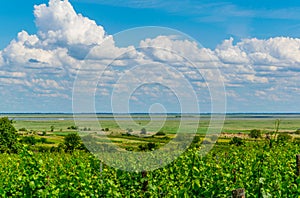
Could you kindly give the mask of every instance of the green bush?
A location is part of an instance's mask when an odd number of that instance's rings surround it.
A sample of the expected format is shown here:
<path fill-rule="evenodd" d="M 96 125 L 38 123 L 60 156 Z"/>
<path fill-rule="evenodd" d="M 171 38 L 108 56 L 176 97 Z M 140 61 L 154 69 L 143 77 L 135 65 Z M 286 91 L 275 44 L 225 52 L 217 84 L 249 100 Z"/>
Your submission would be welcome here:
<path fill-rule="evenodd" d="M 165 136 L 167 134 L 161 131 L 158 132 L 154 135 L 159 136 Z"/>
<path fill-rule="evenodd" d="M 76 133 L 71 133 L 67 135 L 64 138 L 64 147 L 65 151 L 69 152 L 73 152 L 76 149 L 80 148 L 81 144 L 79 135 Z"/>
<path fill-rule="evenodd" d="M 47 143 L 47 139 L 46 138 L 42 138 L 41 137 L 40 142 L 43 144 Z"/>
<path fill-rule="evenodd" d="M 295 132 L 295 134 L 300 134 L 300 129 L 297 129 Z"/>
<path fill-rule="evenodd" d="M 21 142 L 29 145 L 35 145 L 37 143 L 37 139 L 33 136 L 26 136 L 22 138 Z"/>
<path fill-rule="evenodd" d="M 78 130 L 78 127 L 77 126 L 73 126 L 73 125 L 69 127 L 66 129 L 73 130 Z"/>
<path fill-rule="evenodd" d="M 18 135 L 16 130 L 13 125 L 13 121 L 8 119 L 8 117 L 2 117 L 4 118 L 0 118 L 0 152 L 5 152 L 9 153 L 13 152 L 13 153 L 18 151 L 18 146 L 19 148 L 17 137 L 18 139 Z"/>
<path fill-rule="evenodd" d="M 300 145 L 300 138 L 294 138 L 293 142 L 295 143 L 293 144 Z"/>
<path fill-rule="evenodd" d="M 143 145 L 139 145 L 138 147 L 140 151 L 150 151 L 154 150 L 159 146 L 156 144 L 151 142 Z"/>
<path fill-rule="evenodd" d="M 292 140 L 292 136 L 288 134 L 284 133 L 280 133 L 277 137 L 277 142 L 280 143 L 285 143 Z"/>
<path fill-rule="evenodd" d="M 35 150 L 45 150 L 46 154 L 24 149 L 17 155 L 0 154 L 0 185 L 1 197 L 232 197 L 232 189 L 245 188 L 247 197 L 299 197 L 299 178 L 295 177 L 295 155 L 300 152 L 300 146 L 288 143 L 284 147 L 276 146 L 268 150 L 263 144 L 251 143 L 241 147 L 234 146 L 214 148 L 205 155 L 199 155 L 199 149 L 189 149 L 165 167 L 167 159 L 172 159 L 169 152 L 162 152 L 158 159 L 148 156 L 147 160 L 162 167 L 147 172 L 134 171 L 140 168 L 137 156 L 126 157 L 122 154 L 117 155 L 120 159 L 115 161 L 117 166 L 128 168 L 132 164 L 131 171 L 122 170 L 107 164 L 97 157 L 85 152 L 76 151 L 71 154 L 62 152 L 46 153 L 47 148 L 30 147 Z M 52 151 L 59 151 L 57 147 L 53 147 Z M 114 163 L 114 157 L 109 163 Z"/>
<path fill-rule="evenodd" d="M 140 134 L 145 134 L 143 135 L 147 134 L 147 132 L 145 128 L 142 128 Z"/>
<path fill-rule="evenodd" d="M 244 143 L 243 139 L 238 137 L 234 137 L 229 143 L 230 145 L 234 145 L 239 146 L 243 145 Z"/>
<path fill-rule="evenodd" d="M 195 144 L 200 142 L 201 140 L 202 139 L 198 136 L 195 136 L 193 140 L 194 145 Z"/>
<path fill-rule="evenodd" d="M 51 152 L 51 147 L 45 146 L 32 146 L 34 147 L 29 147 L 31 151 L 43 153 Z"/>
<path fill-rule="evenodd" d="M 20 128 L 19 131 L 26 132 L 27 130 L 27 129 L 23 127 L 24 128 Z"/>
<path fill-rule="evenodd" d="M 262 133 L 261 134 L 261 130 L 254 129 L 250 131 L 249 137 L 254 138 L 256 139 L 261 137 Z"/>

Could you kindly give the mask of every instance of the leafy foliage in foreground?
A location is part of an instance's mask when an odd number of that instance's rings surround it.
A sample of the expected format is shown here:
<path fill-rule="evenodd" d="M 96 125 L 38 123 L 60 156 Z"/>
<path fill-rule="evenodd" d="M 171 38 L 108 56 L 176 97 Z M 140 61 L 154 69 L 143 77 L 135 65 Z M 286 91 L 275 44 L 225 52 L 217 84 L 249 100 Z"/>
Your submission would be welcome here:
<path fill-rule="evenodd" d="M 100 161 L 88 153 L 77 151 L 70 153 L 34 153 L 25 149 L 18 154 L 1 154 L 0 161 L 0 197 L 10 196 L 31 197 L 82 197 L 86 196 L 93 197 L 139 197 L 143 196 L 150 197 L 182 197 L 186 196 L 195 197 L 231 197 L 231 191 L 237 188 L 245 188 L 247 197 L 267 196 L 278 197 L 296 197 L 300 195 L 300 178 L 295 176 L 296 165 L 295 154 L 300 153 L 300 146 L 289 143 L 283 146 L 273 146 L 272 149 L 264 145 L 254 144 L 242 146 L 233 146 L 215 149 L 207 155 L 202 157 L 195 148 L 191 148 L 172 163 L 167 166 L 148 173 L 125 172 L 104 165 L 100 165 Z"/>
<path fill-rule="evenodd" d="M 19 145 L 17 144 L 17 140 L 18 136 L 17 132 L 12 123 L 14 122 L 6 117 L 2 117 L 1 119 L 0 117 L 0 152 L 2 153 L 6 152 L 9 153 L 13 153 L 17 152 Z"/>

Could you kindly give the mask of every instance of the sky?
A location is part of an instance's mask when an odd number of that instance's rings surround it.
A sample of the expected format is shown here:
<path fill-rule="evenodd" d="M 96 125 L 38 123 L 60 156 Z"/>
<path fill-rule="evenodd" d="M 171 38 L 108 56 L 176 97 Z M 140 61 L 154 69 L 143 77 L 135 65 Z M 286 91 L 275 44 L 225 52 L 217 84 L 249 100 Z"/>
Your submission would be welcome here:
<path fill-rule="evenodd" d="M 40 0 L 16 1 L 0 1 L 0 112 L 70 112 L 74 110 L 84 112 L 93 109 L 98 112 L 147 112 L 151 111 L 156 112 L 223 112 L 226 106 L 225 112 L 300 112 L 300 82 L 299 78 L 300 66 L 300 2 L 268 0 L 256 1 L 203 1 L 199 0 L 171 1 L 155 0 L 151 1 L 129 0 L 125 1 L 117 0 L 52 0 L 48 1 Z"/>

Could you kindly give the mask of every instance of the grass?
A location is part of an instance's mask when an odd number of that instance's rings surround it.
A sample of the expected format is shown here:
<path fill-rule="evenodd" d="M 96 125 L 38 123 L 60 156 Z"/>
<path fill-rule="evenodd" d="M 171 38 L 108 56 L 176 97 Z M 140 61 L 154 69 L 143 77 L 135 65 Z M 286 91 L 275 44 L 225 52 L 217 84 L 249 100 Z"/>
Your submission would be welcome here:
<path fill-rule="evenodd" d="M 236 133 L 240 132 L 244 133 L 248 133 L 253 129 L 259 129 L 265 132 L 272 131 L 274 130 L 274 126 L 275 120 L 273 119 L 262 119 L 246 120 L 242 119 L 240 120 L 226 120 L 224 124 L 223 132 L 232 133 Z M 280 132 L 289 131 L 293 131 L 293 132 L 300 128 L 300 120 L 298 119 L 282 119 L 280 123 Z"/>
<path fill-rule="evenodd" d="M 264 131 L 270 131 L 274 130 L 274 119 L 237 119 L 235 120 L 226 120 L 224 124 L 222 132 L 231 133 L 240 133 L 238 132 L 247 133 L 254 129 L 260 129 Z M 66 128 L 76 124 L 71 120 L 59 120 L 37 121 L 32 121 L 16 120 L 14 126 L 18 129 L 24 127 L 28 130 L 39 131 L 50 131 L 50 127 L 54 125 L 54 132 L 59 132 L 61 128 L 63 132 L 73 132 Z M 89 128 L 93 131 L 97 131 L 102 129 L 103 128 L 108 128 L 112 132 L 124 132 L 126 129 L 121 129 L 116 121 L 112 120 L 107 120 L 103 121 L 100 121 L 101 128 L 97 122 L 91 121 L 80 121 L 81 128 L 85 127 Z M 300 119 L 282 119 L 280 125 L 280 131 L 287 131 L 285 132 L 296 131 L 300 126 Z M 160 130 L 166 133 L 171 134 L 175 134 L 181 121 L 177 120 L 167 120 L 163 126 Z M 209 124 L 209 120 L 204 120 L 200 122 L 198 127 L 196 121 L 190 121 L 185 124 L 192 128 L 198 128 L 198 134 L 205 134 L 207 130 Z M 146 128 L 148 121 L 142 120 L 137 122 L 139 123 L 132 127 L 141 128 L 145 127 L 147 131 L 154 132 L 158 132 L 153 130 L 157 127 Z M 127 123 L 127 121 L 119 121 L 120 124 L 130 127 Z"/>
<path fill-rule="evenodd" d="M 151 136 L 159 131 L 164 132 L 170 139 L 174 138 L 180 123 L 180 119 L 167 119 L 161 128 L 156 127 L 161 125 L 161 121 L 157 120 L 152 121 L 152 125 L 149 125 L 150 120 L 147 120 L 147 115 L 135 115 L 134 119 L 134 123 L 130 123 L 127 119 L 119 119 L 118 122 L 107 115 L 103 115 L 103 119 L 99 119 L 99 122 L 87 120 L 83 120 L 75 124 L 79 124 L 79 129 L 90 128 L 91 133 L 99 132 L 103 129 L 108 128 L 107 134 L 110 141 L 105 143 L 109 144 L 114 143 L 121 147 L 136 147 L 141 144 L 145 144 L 150 142 L 160 144 L 166 144 L 171 140 L 158 136 Z M 29 119 L 15 120 L 14 125 L 16 129 L 25 128 L 29 131 L 36 132 L 36 138 L 39 138 L 43 137 L 48 139 L 53 145 L 57 146 L 58 144 L 63 142 L 65 135 L 76 132 L 78 131 L 67 129 L 71 126 L 75 126 L 74 120 L 59 120 L 59 115 L 52 114 L 48 115 L 51 119 L 47 120 L 48 116 L 42 114 L 40 115 L 35 115 L 36 120 L 32 120 L 32 115 L 26 115 Z M 233 134 L 240 133 L 248 133 L 253 129 L 259 129 L 265 132 L 273 131 L 275 119 L 269 118 L 262 119 L 258 118 L 246 118 L 230 118 L 225 121 L 222 131 L 224 133 L 229 133 Z M 196 119 L 192 117 L 184 119 L 185 129 L 188 134 L 191 130 L 196 128 L 202 140 L 206 133 L 209 123 L 208 118 L 203 118 L 198 124 Z M 293 132 L 300 128 L 300 118 L 286 118 L 281 119 L 280 128 L 280 132 Z M 142 128 L 146 128 L 148 133 L 151 134 L 150 137 L 124 136 L 126 132 L 126 128 L 133 128 L 134 131 L 138 133 Z M 219 138 L 218 143 L 228 143 L 231 138 Z M 45 131 L 47 132 L 47 136 L 43 136 L 37 135 Z M 50 127 L 54 125 L 54 132 L 51 132 Z M 71 115 L 62 115 L 63 119 Z M 129 118 L 124 115 L 121 115 L 122 118 Z M 57 121 L 51 118 L 57 116 Z M 39 120 L 39 118 L 43 118 L 43 120 Z M 123 129 L 119 128 L 123 125 Z"/>
<path fill-rule="evenodd" d="M 15 121 L 14 125 L 16 129 L 25 128 L 30 131 L 30 130 L 37 131 L 50 131 L 50 127 L 53 126 L 54 126 L 55 131 L 57 131 L 61 129 L 63 130 L 67 130 L 67 128 L 73 125 L 74 125 L 74 121 L 59 120 L 55 120 L 39 121 L 38 120 L 34 121 L 20 120 L 16 120 L 18 121 Z"/>

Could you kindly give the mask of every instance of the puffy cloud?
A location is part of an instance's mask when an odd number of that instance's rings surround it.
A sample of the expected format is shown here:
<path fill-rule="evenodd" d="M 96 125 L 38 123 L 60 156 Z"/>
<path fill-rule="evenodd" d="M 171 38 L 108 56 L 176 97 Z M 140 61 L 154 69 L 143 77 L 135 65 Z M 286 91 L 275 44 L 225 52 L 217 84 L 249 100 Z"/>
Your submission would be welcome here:
<path fill-rule="evenodd" d="M 221 45 L 217 46 L 217 47 L 215 50 L 216 55 L 217 55 L 222 63 L 229 64 L 247 64 L 249 61 L 247 55 L 248 54 L 244 51 L 242 51 L 238 45 L 233 45 L 233 38 L 228 39 L 230 40 L 225 40 Z"/>
<path fill-rule="evenodd" d="M 260 40 L 256 38 L 248 39 L 244 39 L 239 42 L 235 45 L 233 43 L 233 39 L 225 40 L 221 45 L 217 47 L 215 51 L 218 56 L 223 63 L 236 64 L 250 64 L 256 66 L 285 66 L 290 67 L 299 66 L 300 62 L 300 39 L 296 38 L 280 37 L 277 37 L 264 40 Z"/>
<path fill-rule="evenodd" d="M 239 44 L 242 49 L 247 52 L 251 55 L 254 55 L 252 59 L 253 63 L 262 63 L 268 64 L 272 63 L 276 63 L 279 65 L 284 64 L 282 65 L 295 64 L 299 64 L 300 62 L 300 56 L 299 58 L 300 50 L 299 48 L 300 44 L 300 39 L 296 38 L 280 37 L 275 37 L 277 38 L 272 38 L 265 40 L 259 40 L 255 38 L 253 39 L 246 39 L 244 40 Z M 267 57 L 267 59 L 262 59 L 265 61 L 260 62 L 256 59 L 260 60 L 259 57 L 254 56 L 259 53 L 261 57 Z"/>
<path fill-rule="evenodd" d="M 128 74 L 128 83 L 137 83 L 143 80 L 143 75 L 151 75 L 154 81 L 172 83 L 180 87 L 178 80 L 183 77 L 191 81 L 196 90 L 200 92 L 207 87 L 205 80 L 219 78 L 225 81 L 228 91 L 228 96 L 240 101 L 252 95 L 251 101 L 255 97 L 270 100 L 282 100 L 282 97 L 275 97 L 277 92 L 283 95 L 290 94 L 299 95 L 300 47 L 300 39 L 295 38 L 279 37 L 262 40 L 254 38 L 242 40 L 236 43 L 232 38 L 224 41 L 214 49 L 203 48 L 197 42 L 172 35 L 163 35 L 142 40 L 137 48 L 130 46 L 121 48 L 116 45 L 113 36 L 107 34 L 102 26 L 97 25 L 94 21 L 76 13 L 71 4 L 66 0 L 50 0 L 48 5 L 44 4 L 36 6 L 34 12 L 36 24 L 38 30 L 36 34 L 30 35 L 25 31 L 21 31 L 16 38 L 4 49 L 0 53 L 0 86 L 12 86 L 16 90 L 28 89 L 28 95 L 55 97 L 70 98 L 74 79 L 79 68 L 85 76 L 81 83 L 86 90 L 98 83 L 97 70 L 106 70 L 99 82 L 99 88 L 105 96 L 109 95 L 114 83 L 121 77 L 125 75 L 125 71 L 137 65 L 145 65 L 144 70 L 138 77 Z M 167 71 L 162 75 L 150 65 L 155 62 L 167 64 L 183 76 Z M 212 71 L 217 65 L 220 69 L 222 76 L 216 76 L 216 72 Z M 122 90 L 126 90 L 126 84 L 116 84 Z M 94 79 L 93 83 L 84 82 L 87 79 Z M 254 89 L 250 94 L 247 88 Z"/>
<path fill-rule="evenodd" d="M 71 4 L 66 0 L 50 0 L 49 5 L 43 4 L 34 7 L 34 13 L 38 30 L 37 34 L 30 35 L 25 31 L 19 32 L 17 38 L 11 41 L 9 45 L 0 52 L 0 66 L 2 66 L 0 73 L 1 82 L 7 86 L 13 86 L 16 90 L 16 86 L 25 87 L 29 90 L 28 96 L 32 94 L 39 96 L 46 93 L 49 96 L 54 96 L 62 94 L 71 96 L 72 84 L 78 68 L 84 64 L 82 60 L 93 46 L 101 44 L 105 40 L 109 40 L 102 51 L 105 51 L 107 58 L 111 58 L 111 53 L 115 54 L 119 50 L 115 46 L 112 37 L 106 34 L 102 26 L 98 26 L 95 22 L 81 15 L 76 13 Z M 9 79 L 19 77 L 19 80 Z M 97 54 L 99 59 L 100 54 Z M 8 91 L 11 88 L 7 87 Z"/>
<path fill-rule="evenodd" d="M 138 55 L 138 53 L 133 46 L 129 46 L 125 48 L 122 48 L 116 47 L 115 42 L 112 37 L 108 37 L 110 38 L 107 38 L 99 45 L 92 48 L 86 58 L 87 59 L 107 60 L 111 60 L 116 62 L 116 60 L 121 59 L 136 59 Z M 117 62 L 121 65 L 124 64 L 119 61 Z"/>
<path fill-rule="evenodd" d="M 94 21 L 82 16 L 81 14 L 77 14 L 71 4 L 66 0 L 63 1 L 59 0 L 50 0 L 49 5 L 43 4 L 35 6 L 34 14 L 36 18 L 36 24 L 39 30 L 38 33 L 43 40 L 42 44 L 45 45 L 63 45 L 61 44 L 74 45 L 82 44 L 85 45 L 91 45 L 100 44 L 106 37 L 105 32 L 102 26 L 98 26 Z"/>
<path fill-rule="evenodd" d="M 199 46 L 197 42 L 185 39 L 183 40 L 172 35 L 170 36 L 159 36 L 154 39 L 146 39 L 140 42 L 140 46 L 144 51 L 148 52 L 148 55 L 152 56 L 152 57 L 162 61 L 167 61 L 180 62 L 188 60 L 195 62 L 208 62 L 215 61 L 216 58 L 211 50 L 206 48 Z"/>
<path fill-rule="evenodd" d="M 11 65 L 16 64 L 21 66 L 27 64 L 42 63 L 41 65 L 44 63 L 48 65 L 56 66 L 61 64 L 58 58 L 59 54 L 63 53 L 67 53 L 67 51 L 66 50 L 62 48 L 58 48 L 51 50 L 44 49 L 36 46 L 39 41 L 38 37 L 35 35 L 28 35 L 28 33 L 24 31 L 23 31 L 18 34 L 18 35 L 17 39 L 13 40 L 2 52 L 2 56 L 4 60 L 7 65 Z"/>

